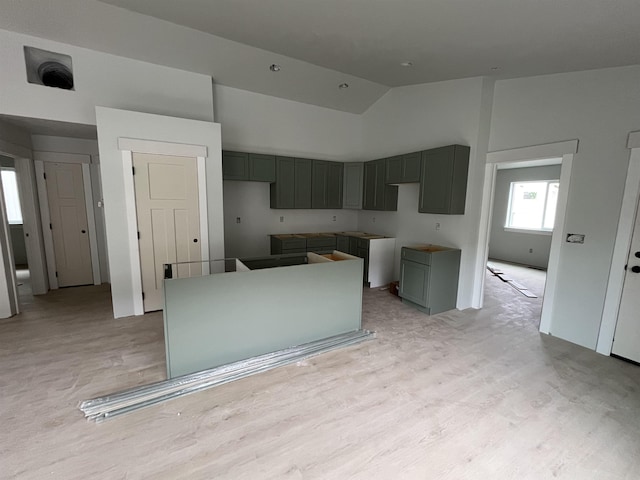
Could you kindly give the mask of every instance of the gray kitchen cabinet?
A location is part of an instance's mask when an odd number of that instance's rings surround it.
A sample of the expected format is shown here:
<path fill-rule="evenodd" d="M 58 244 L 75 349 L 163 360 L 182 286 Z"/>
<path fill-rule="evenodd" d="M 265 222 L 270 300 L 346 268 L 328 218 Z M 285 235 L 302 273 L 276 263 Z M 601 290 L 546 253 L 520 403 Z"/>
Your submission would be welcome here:
<path fill-rule="evenodd" d="M 468 146 L 455 145 L 437 148 L 422 152 L 422 166 L 420 180 L 420 189 L 418 209 L 420 213 L 447 214 L 464 214 L 470 149 Z"/>
<path fill-rule="evenodd" d="M 251 181 L 267 182 L 271 183 L 276 181 L 276 174 L 275 157 L 274 155 L 254 154 L 250 153 L 248 156 L 248 180 Z"/>
<path fill-rule="evenodd" d="M 306 253 L 307 249 L 307 239 L 303 236 L 295 234 L 283 234 L 279 235 L 271 235 L 271 255 L 275 255 L 291 253 Z"/>
<path fill-rule="evenodd" d="M 388 184 L 411 183 L 416 183 L 420 181 L 421 165 L 421 151 L 397 156 L 386 159 L 385 183 Z"/>
<path fill-rule="evenodd" d="M 282 157 L 278 156 L 276 159 L 276 181 L 270 185 L 270 208 L 275 209 L 291 209 L 295 208 L 295 159 L 290 157 Z"/>
<path fill-rule="evenodd" d="M 312 167 L 312 208 L 317 209 L 338 209 L 342 208 L 342 185 L 343 167 L 342 163 L 317 160 L 313 160 Z"/>
<path fill-rule="evenodd" d="M 344 164 L 343 171 L 343 175 L 344 179 L 343 184 L 343 208 L 348 209 L 362 209 L 363 191 L 363 172 L 364 164 L 361 162 L 348 162 Z"/>
<path fill-rule="evenodd" d="M 349 239 L 350 237 L 343 235 L 336 235 L 336 250 L 346 253 L 350 254 L 349 245 Z"/>
<path fill-rule="evenodd" d="M 336 250 L 337 244 L 337 240 L 335 235 L 329 234 L 319 234 L 315 236 L 307 236 L 306 243 L 307 241 L 307 252 L 312 252 L 321 254 L 326 253 L 330 253 Z"/>
<path fill-rule="evenodd" d="M 362 209 L 367 210 L 392 211 L 397 211 L 398 187 L 386 184 L 386 159 L 380 159 L 364 163 L 363 200 L 363 204 Z"/>
<path fill-rule="evenodd" d="M 249 154 L 241 152 L 227 151 L 222 151 L 222 162 L 223 180 L 248 180 L 249 176 Z"/>
<path fill-rule="evenodd" d="M 312 208 L 312 160 L 310 159 L 295 158 L 294 181 L 294 208 L 301 208 L 308 209 Z"/>
<path fill-rule="evenodd" d="M 223 151 L 222 159 L 223 175 L 224 180 L 254 181 L 269 182 L 276 182 L 276 177 L 275 156 L 271 155 L 256 154 L 230 151 Z"/>
<path fill-rule="evenodd" d="M 434 245 L 419 245 L 401 248 L 401 263 L 399 293 L 404 302 L 430 315 L 450 310 L 456 307 L 461 251 L 458 249 Z"/>

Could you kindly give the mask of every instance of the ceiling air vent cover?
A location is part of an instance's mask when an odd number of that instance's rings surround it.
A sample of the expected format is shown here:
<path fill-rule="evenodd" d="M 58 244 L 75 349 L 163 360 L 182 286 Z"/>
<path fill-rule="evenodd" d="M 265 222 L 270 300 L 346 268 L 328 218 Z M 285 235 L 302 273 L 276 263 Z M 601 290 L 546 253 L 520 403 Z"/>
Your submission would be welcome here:
<path fill-rule="evenodd" d="M 29 83 L 68 90 L 74 90 L 74 83 L 71 57 L 67 55 L 24 46 L 27 79 Z"/>

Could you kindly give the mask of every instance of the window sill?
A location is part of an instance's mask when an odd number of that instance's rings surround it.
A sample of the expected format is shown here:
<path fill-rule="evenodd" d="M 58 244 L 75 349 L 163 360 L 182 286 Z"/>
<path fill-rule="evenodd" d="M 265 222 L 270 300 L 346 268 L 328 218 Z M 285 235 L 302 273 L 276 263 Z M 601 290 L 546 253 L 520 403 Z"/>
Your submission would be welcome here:
<path fill-rule="evenodd" d="M 518 233 L 531 234 L 538 235 L 551 236 L 553 233 L 553 231 L 542 230 L 526 229 L 521 229 L 508 227 L 504 227 L 504 231 L 507 232 Z"/>

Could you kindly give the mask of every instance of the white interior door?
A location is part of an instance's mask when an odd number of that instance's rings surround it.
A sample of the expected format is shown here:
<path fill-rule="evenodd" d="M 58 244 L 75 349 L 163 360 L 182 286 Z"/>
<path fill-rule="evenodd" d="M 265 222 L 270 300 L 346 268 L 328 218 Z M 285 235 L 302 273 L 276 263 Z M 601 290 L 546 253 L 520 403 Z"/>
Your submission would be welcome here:
<path fill-rule="evenodd" d="M 623 289 L 613 344 L 612 353 L 619 356 L 640 363 L 640 246 L 640 208 L 637 208 L 635 223 L 627 264 Z"/>
<path fill-rule="evenodd" d="M 173 271 L 173 278 L 181 278 L 202 274 L 201 258 L 199 203 L 197 162 L 196 158 L 151 154 L 133 153 L 134 180 L 139 238 L 139 246 L 144 306 L 145 312 L 163 309 L 162 287 L 164 276 L 164 264 L 179 264 Z M 181 264 L 181 262 L 197 262 Z"/>
<path fill-rule="evenodd" d="M 49 206 L 56 267 L 56 273 L 59 287 L 65 287 L 94 284 L 93 276 L 86 207 L 82 168 L 82 164 L 45 162 L 46 183 Z"/>

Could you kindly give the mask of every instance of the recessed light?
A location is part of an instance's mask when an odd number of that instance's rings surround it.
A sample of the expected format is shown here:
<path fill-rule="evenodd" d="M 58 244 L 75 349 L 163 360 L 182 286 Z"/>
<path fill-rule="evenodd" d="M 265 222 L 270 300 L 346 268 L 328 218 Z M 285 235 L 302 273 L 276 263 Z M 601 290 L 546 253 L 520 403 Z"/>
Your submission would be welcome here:
<path fill-rule="evenodd" d="M 343 83 L 339 85 L 338 88 L 343 89 L 349 88 L 349 84 L 347 83 Z"/>
<path fill-rule="evenodd" d="M 277 64 L 271 64 L 269 68 L 272 72 L 279 72 L 281 70 L 281 66 Z"/>
<path fill-rule="evenodd" d="M 414 64 L 410 61 L 406 61 L 399 64 L 403 67 L 412 67 L 413 65 Z"/>

